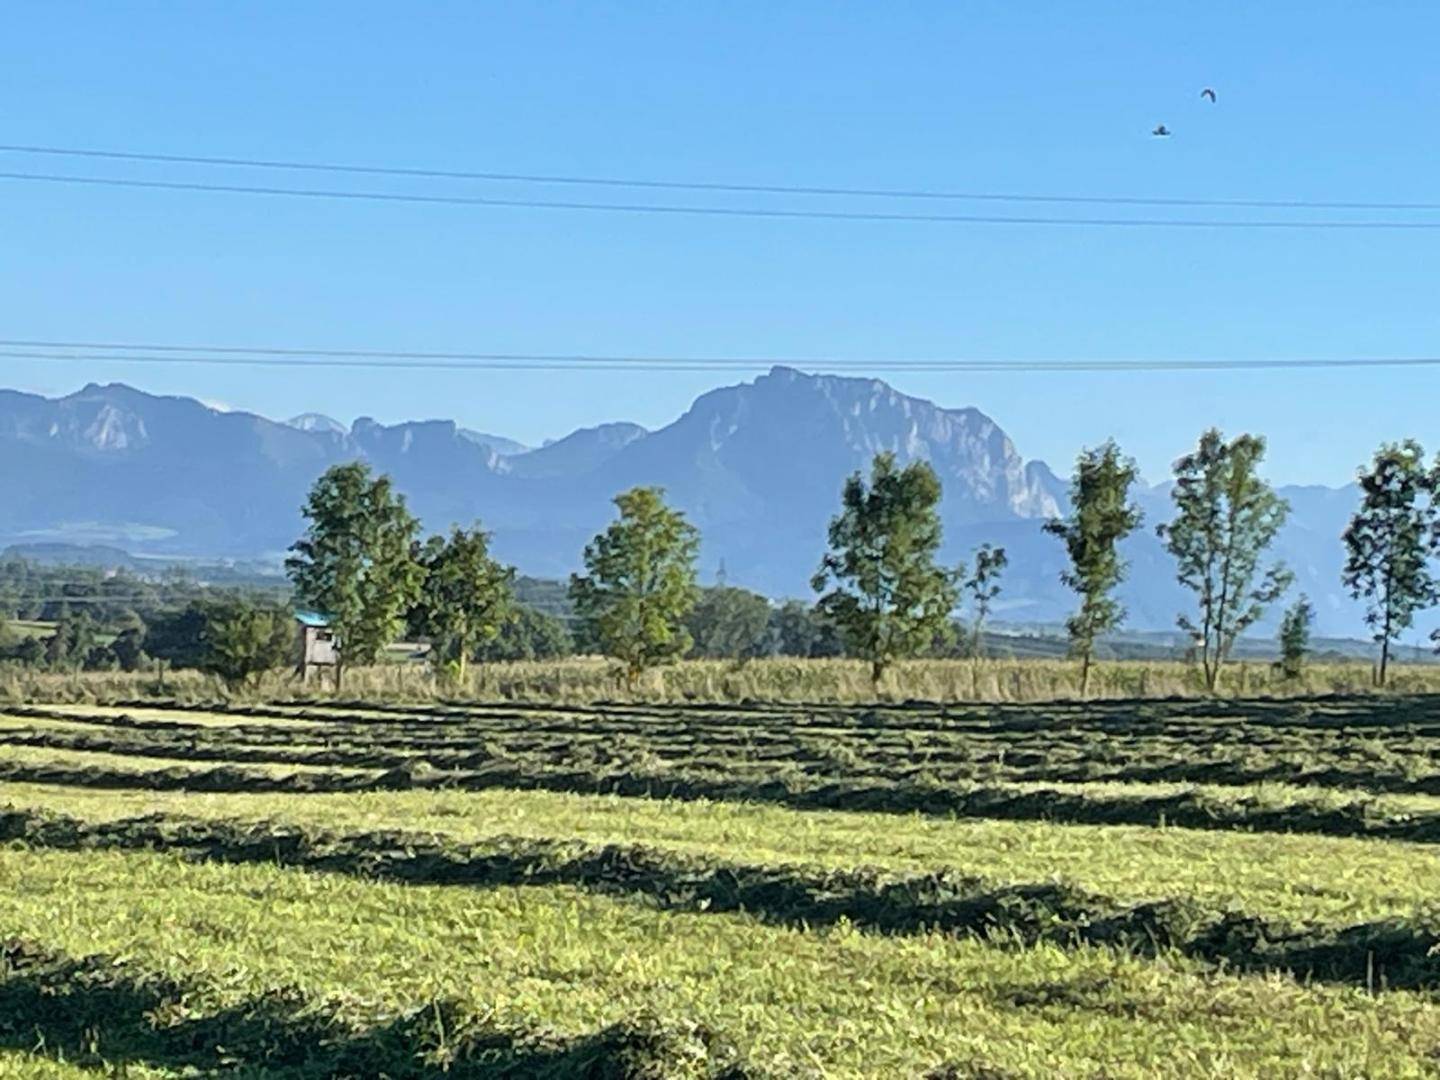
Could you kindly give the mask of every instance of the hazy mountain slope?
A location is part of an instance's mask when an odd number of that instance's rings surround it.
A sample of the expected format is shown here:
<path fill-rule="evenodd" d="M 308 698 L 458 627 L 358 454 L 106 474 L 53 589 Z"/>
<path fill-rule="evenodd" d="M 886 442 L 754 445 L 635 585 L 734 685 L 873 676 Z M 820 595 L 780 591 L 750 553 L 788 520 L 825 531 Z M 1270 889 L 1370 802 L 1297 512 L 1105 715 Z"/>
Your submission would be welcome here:
<path fill-rule="evenodd" d="M 282 551 L 301 530 L 300 507 L 313 478 L 335 463 L 362 458 L 392 476 L 429 529 L 481 520 L 494 534 L 496 552 L 530 574 L 561 577 L 577 567 L 584 544 L 611 516 L 613 495 L 636 484 L 659 484 L 703 531 L 702 571 L 708 579 L 723 558 L 731 580 L 776 595 L 806 595 L 844 479 L 882 450 L 931 463 L 944 482 L 945 559 L 956 562 L 981 542 L 1002 543 L 1012 556 L 1001 609 L 1015 620 L 1056 622 L 1071 610 L 1072 599 L 1058 582 L 1064 551 L 1040 526 L 1065 506 L 1067 484 L 1042 462 L 1025 462 L 999 425 L 975 408 L 950 409 L 904 395 L 878 380 L 809 375 L 779 367 L 753 381 L 704 393 L 679 419 L 653 432 L 619 422 L 579 431 L 539 449 L 509 455 L 447 420 L 386 425 L 362 418 L 349 430 L 314 413 L 283 424 L 245 413 L 216 411 L 190 399 L 151 396 L 121 385 L 91 386 L 59 400 L 0 390 L 0 544 L 46 542 L 109 543 L 143 555 L 251 556 Z M 1284 488 L 1294 512 L 1275 550 L 1296 570 L 1298 585 L 1316 601 L 1326 633 L 1360 633 L 1359 610 L 1339 591 L 1340 535 L 1356 500 L 1352 488 Z M 1170 516 L 1168 490 L 1163 486 L 1140 491 L 1147 524 L 1125 547 L 1133 568 L 1122 592 L 1134 627 L 1168 629 L 1192 599 L 1175 584 L 1171 562 L 1154 535 L 1154 525 Z"/>

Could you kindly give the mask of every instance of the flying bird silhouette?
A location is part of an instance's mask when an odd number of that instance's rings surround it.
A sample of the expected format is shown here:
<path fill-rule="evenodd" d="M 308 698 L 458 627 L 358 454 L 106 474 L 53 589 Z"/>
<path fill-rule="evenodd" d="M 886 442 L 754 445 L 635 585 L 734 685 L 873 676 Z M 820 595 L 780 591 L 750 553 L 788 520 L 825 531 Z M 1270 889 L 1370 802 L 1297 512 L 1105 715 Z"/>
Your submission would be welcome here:
<path fill-rule="evenodd" d="M 1156 128 L 1152 131 L 1152 135 L 1158 137 L 1168 137 L 1172 133 L 1163 123 L 1156 126 Z"/>
<path fill-rule="evenodd" d="M 1206 87 L 1201 92 L 1201 98 L 1207 98 L 1214 104 L 1217 100 L 1216 94 L 1213 89 Z"/>

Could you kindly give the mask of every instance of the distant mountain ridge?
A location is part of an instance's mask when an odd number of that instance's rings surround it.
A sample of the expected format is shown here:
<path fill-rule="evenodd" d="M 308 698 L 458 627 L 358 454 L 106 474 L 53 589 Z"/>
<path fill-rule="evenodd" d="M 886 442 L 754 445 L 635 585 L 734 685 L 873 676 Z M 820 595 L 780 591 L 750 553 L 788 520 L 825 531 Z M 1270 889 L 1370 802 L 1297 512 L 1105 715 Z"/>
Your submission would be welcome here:
<path fill-rule="evenodd" d="M 956 561 L 983 541 L 1004 544 L 1011 554 L 1002 615 L 1034 622 L 1061 620 L 1073 603 L 1058 581 L 1064 552 L 1039 526 L 1066 507 L 1066 484 L 1043 462 L 1025 460 L 998 424 L 976 408 L 947 408 L 903 394 L 878 379 L 814 375 L 778 366 L 755 380 L 706 392 L 677 420 L 655 431 L 622 422 L 583 429 L 534 450 L 439 419 L 387 425 L 364 417 L 349 427 L 315 412 L 281 424 L 252 414 L 217 411 L 189 398 L 152 396 L 121 384 L 91 385 L 59 399 L 0 390 L 0 543 L 105 543 L 137 554 L 246 558 L 280 553 L 301 531 L 299 509 L 314 478 L 332 464 L 361 458 L 391 475 L 429 529 L 480 519 L 495 535 L 496 552 L 531 575 L 561 577 L 577 567 L 582 546 L 611 517 L 613 495 L 636 484 L 660 484 L 703 532 L 702 566 L 708 575 L 723 558 L 731 581 L 774 595 L 806 595 L 844 479 L 882 450 L 931 463 L 944 484 L 945 558 Z M 1320 628 L 1327 633 L 1358 633 L 1358 611 L 1339 591 L 1340 534 L 1356 500 L 1352 489 L 1283 488 L 1295 510 L 1277 548 L 1320 608 Z M 1122 594 L 1136 629 L 1169 629 L 1186 602 L 1152 527 L 1168 515 L 1168 495 L 1159 487 L 1141 492 L 1148 524 L 1126 547 L 1133 568 Z"/>

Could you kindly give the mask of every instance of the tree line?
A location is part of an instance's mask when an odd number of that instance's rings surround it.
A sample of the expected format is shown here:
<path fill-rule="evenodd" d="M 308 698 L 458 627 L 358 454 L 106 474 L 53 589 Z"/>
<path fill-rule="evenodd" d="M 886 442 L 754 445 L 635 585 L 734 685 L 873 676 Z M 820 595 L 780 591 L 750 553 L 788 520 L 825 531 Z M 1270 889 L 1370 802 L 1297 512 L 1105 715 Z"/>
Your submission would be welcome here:
<path fill-rule="evenodd" d="M 517 599 L 517 570 L 496 560 L 480 523 L 427 538 L 390 480 L 362 463 L 335 466 L 316 482 L 302 511 L 308 525 L 285 563 L 296 601 L 326 615 L 341 644 L 337 686 L 347 667 L 374 663 L 400 637 L 428 642 L 428 658 L 439 678 L 460 684 L 475 660 L 544 659 L 579 652 L 608 654 L 632 683 L 648 668 L 688 656 L 744 658 L 763 655 L 850 656 L 866 660 L 876 684 L 897 660 L 920 656 L 979 656 L 1009 560 L 1003 548 L 982 544 L 967 565 L 941 565 L 940 479 L 925 461 L 901 467 L 892 453 L 880 453 L 868 471 L 847 477 L 812 586 L 818 599 L 773 605 L 763 596 L 730 585 L 703 589 L 698 584 L 699 533 L 656 487 L 639 487 L 615 497 L 616 517 L 583 551 L 584 572 L 573 575 L 564 591 L 574 615 L 570 622 Z M 1294 575 L 1266 553 L 1289 514 L 1287 504 L 1260 475 L 1266 442 L 1248 433 L 1229 440 L 1212 428 L 1175 464 L 1171 519 L 1155 528 L 1194 604 L 1176 623 L 1190 637 L 1206 686 L 1214 691 L 1237 640 L 1291 587 Z M 1428 466 L 1419 443 L 1383 445 L 1358 475 L 1362 499 L 1343 538 L 1347 556 L 1342 584 L 1361 601 L 1379 651 L 1376 682 L 1386 680 L 1392 645 L 1420 611 L 1440 601 L 1431 561 L 1440 551 L 1440 458 Z M 235 593 L 191 598 L 180 610 L 158 610 L 101 642 L 95 618 L 64 611 L 50 639 L 0 642 L 0 657 L 64 666 L 137 667 L 147 658 L 203 668 L 235 683 L 295 660 L 292 611 L 278 601 Z M 1128 569 L 1119 545 L 1144 524 L 1133 494 L 1139 471 L 1110 440 L 1080 453 L 1072 473 L 1067 514 L 1043 525 L 1069 556 L 1060 581 L 1077 595 L 1066 629 L 1085 691 L 1099 639 L 1121 627 L 1126 614 L 1116 595 Z M 1283 613 L 1280 636 L 1283 672 L 1298 676 L 1309 646 L 1314 607 L 1303 595 Z M 108 578 L 98 584 L 119 598 Z"/>

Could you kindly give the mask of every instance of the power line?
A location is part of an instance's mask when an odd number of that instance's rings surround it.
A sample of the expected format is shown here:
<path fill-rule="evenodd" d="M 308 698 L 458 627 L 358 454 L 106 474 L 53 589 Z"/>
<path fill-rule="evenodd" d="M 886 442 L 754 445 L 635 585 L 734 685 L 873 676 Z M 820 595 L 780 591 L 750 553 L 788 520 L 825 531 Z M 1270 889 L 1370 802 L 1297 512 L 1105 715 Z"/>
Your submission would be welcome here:
<path fill-rule="evenodd" d="M 980 215 L 704 206 L 498 198 L 276 187 L 98 177 L 22 172 L 0 172 L 0 179 L 89 186 L 357 201 L 641 214 L 742 218 L 936 224 L 973 224 L 1086 228 L 1161 228 L 1282 231 L 1411 231 L 1440 229 L 1440 221 L 1247 220 L 1160 218 L 1061 218 L 1014 215 Z"/>
<path fill-rule="evenodd" d="M 636 189 L 702 191 L 730 193 L 1053 204 L 1153 206 L 1157 207 L 1429 211 L 1440 210 L 1440 202 L 1338 201 L 1297 199 L 1259 199 L 1029 194 L 906 188 L 881 188 L 663 180 L 575 175 L 458 170 L 416 167 L 392 167 L 330 162 L 303 162 L 269 159 L 219 157 L 12 144 L 0 144 L 0 152 L 158 163 L 434 179 L 612 187 Z"/>
<path fill-rule="evenodd" d="M 177 365 L 368 368 L 416 370 L 548 370 L 727 371 L 774 367 L 853 370 L 869 372 L 1122 372 L 1221 371 L 1440 366 L 1440 356 L 1308 358 L 1210 359 L 1203 358 L 1054 360 L 907 359 L 889 358 L 834 360 L 823 358 L 676 358 L 653 356 L 392 352 L 373 350 L 295 349 L 173 345 L 122 345 L 76 342 L 41 342 L 0 339 L 0 346 L 33 345 L 49 349 L 142 350 L 146 352 L 56 352 L 0 348 L 0 357 L 37 360 Z M 223 353 L 227 355 L 181 355 L 191 353 Z"/>

